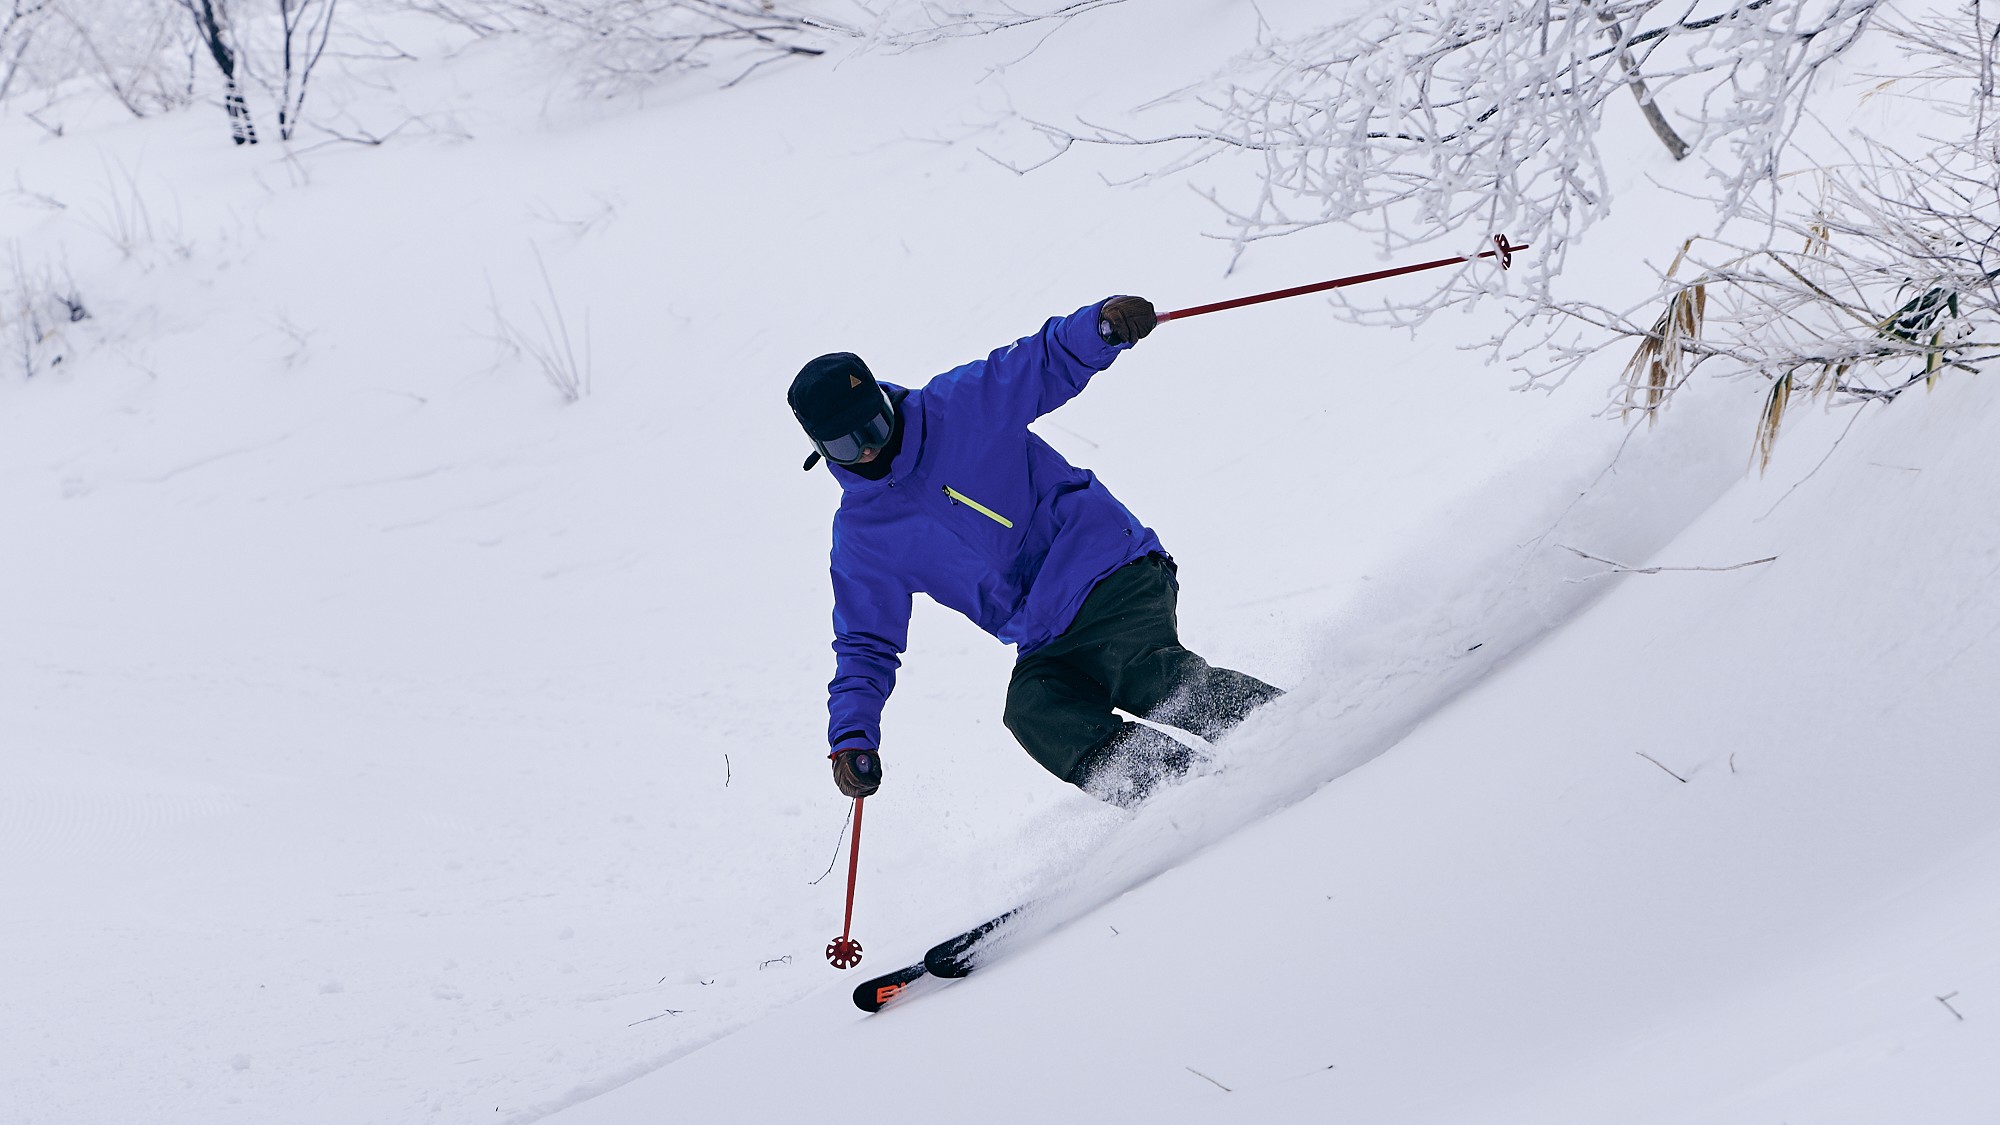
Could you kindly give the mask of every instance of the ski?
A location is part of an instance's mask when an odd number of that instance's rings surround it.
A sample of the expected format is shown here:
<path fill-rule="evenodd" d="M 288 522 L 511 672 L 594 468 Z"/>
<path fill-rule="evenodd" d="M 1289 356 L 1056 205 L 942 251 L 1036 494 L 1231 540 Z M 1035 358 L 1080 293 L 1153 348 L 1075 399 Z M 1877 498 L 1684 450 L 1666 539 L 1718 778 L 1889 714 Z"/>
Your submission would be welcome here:
<path fill-rule="evenodd" d="M 921 962 L 861 982 L 853 991 L 853 1002 L 863 1012 L 872 1013 L 878 1011 L 896 997 L 911 984 L 927 975 L 927 967 Z"/>
<path fill-rule="evenodd" d="M 901 996 L 914 984 L 926 977 L 948 980 L 968 976 L 976 967 L 980 947 L 991 934 L 1020 913 L 1019 907 L 939 943 L 926 952 L 923 961 L 863 981 L 854 989 L 853 1000 L 857 1008 L 868 1013 L 876 1012 Z"/>
<path fill-rule="evenodd" d="M 960 978 L 970 974 L 976 966 L 976 956 L 981 946 L 991 933 L 1011 920 L 1021 911 L 1016 908 L 934 946 L 926 953 L 924 961 L 927 971 L 934 976 L 950 979 Z"/>

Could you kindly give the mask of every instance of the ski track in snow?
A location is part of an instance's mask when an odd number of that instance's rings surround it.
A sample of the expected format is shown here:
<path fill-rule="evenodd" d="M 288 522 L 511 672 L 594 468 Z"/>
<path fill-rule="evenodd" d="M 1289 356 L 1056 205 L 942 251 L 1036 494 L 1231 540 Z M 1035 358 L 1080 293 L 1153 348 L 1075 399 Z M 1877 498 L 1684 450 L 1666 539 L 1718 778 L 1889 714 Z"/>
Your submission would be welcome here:
<path fill-rule="evenodd" d="M 1640 566 L 1742 478 L 1740 425 L 1743 397 L 1719 391 L 1679 409 L 1671 426 L 1621 435 L 1599 422 L 1579 427 L 1556 445 L 1559 452 L 1520 466 L 1453 506 L 1384 579 L 1327 625 L 1304 681 L 1222 740 L 1211 770 L 1159 795 L 1132 815 L 1108 811 L 1079 819 L 1071 809 L 1052 810 L 1024 829 L 1022 846 L 1045 848 L 1039 873 L 1018 899 L 1034 905 L 992 939 L 990 958 L 1060 927 L 1388 751 L 1429 716 L 1579 613 L 1618 582 L 1631 580 L 1564 548 L 1581 544 L 1591 553 Z"/>

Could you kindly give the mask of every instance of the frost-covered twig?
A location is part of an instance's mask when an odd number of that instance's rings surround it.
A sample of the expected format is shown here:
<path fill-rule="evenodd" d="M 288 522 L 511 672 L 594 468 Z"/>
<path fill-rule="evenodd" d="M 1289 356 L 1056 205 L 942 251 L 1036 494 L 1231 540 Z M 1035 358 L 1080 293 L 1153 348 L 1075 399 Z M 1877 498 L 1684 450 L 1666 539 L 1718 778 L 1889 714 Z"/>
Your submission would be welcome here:
<path fill-rule="evenodd" d="M 838 862 L 848 829 L 853 819 L 851 814 L 844 814 L 840 831 L 836 841 L 836 846 L 828 867 L 822 875 L 810 881 L 808 885 L 817 885 L 831 874 Z"/>
<path fill-rule="evenodd" d="M 1681 783 L 1687 784 L 1689 779 L 1668 767 L 1656 758 L 1641 751 L 1634 751 L 1637 755 L 1652 763 Z"/>
<path fill-rule="evenodd" d="M 1562 544 L 1555 544 L 1564 550 L 1590 561 L 1602 563 L 1612 568 L 1606 573 L 1625 573 L 1651 575 L 1667 572 L 1726 572 L 1774 562 L 1779 556 L 1772 556 L 1724 566 L 1667 566 L 1633 567 Z"/>
<path fill-rule="evenodd" d="M 1231 1088 L 1210 1076 L 1190 1066 L 1186 1068 L 1189 1072 L 1202 1079 L 1214 1085 L 1225 1092 L 1234 1092 Z"/>

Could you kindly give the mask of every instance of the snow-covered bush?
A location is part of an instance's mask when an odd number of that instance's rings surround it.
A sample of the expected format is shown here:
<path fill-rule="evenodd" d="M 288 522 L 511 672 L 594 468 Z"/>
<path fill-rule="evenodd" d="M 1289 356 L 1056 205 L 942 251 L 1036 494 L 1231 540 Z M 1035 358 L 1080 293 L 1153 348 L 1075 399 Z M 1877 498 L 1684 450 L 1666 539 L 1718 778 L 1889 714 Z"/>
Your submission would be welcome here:
<path fill-rule="evenodd" d="M 1532 385 L 1555 383 L 1616 348 L 1633 348 L 1616 407 L 1620 413 L 1657 411 L 1700 365 L 1770 383 L 1757 446 L 1766 460 L 1794 393 L 1850 402 L 1887 400 L 1946 371 L 1986 365 L 2000 344 L 2000 105 L 1994 98 L 2000 43 L 1977 1 L 1933 20 L 1891 16 L 1881 0 L 1706 0 L 1670 7 L 1655 0 L 1438 0 L 1398 4 L 1296 35 L 1269 35 L 1215 83 L 1189 96 L 1199 108 L 1190 127 L 1160 137 L 1039 125 L 1062 149 L 1080 143 L 1182 146 L 1163 173 L 1246 157 L 1260 164 L 1257 191 L 1242 201 L 1217 193 L 1239 252 L 1254 242 L 1333 224 L 1369 231 L 1389 253 L 1453 236 L 1470 246 L 1499 231 L 1536 247 L 1510 275 L 1529 312 L 1498 340 Z M 1611 208 L 1611 184 L 1600 148 L 1609 102 L 1627 90 L 1673 158 L 1697 157 L 1708 165 L 1713 224 L 1680 248 L 1656 298 L 1620 311 L 1558 291 L 1568 245 Z M 1919 98 L 1965 126 L 1956 136 L 1934 142 L 1899 134 L 1798 144 L 1812 79 L 1878 23 L 1892 30 L 1911 60 L 1870 96 Z M 1372 313 L 1407 324 L 1496 286 L 1494 272 L 1455 272 L 1429 294 Z"/>
<path fill-rule="evenodd" d="M 964 3 L 943 5 L 926 1 L 905 2 L 882 5 L 856 5 L 865 15 L 866 36 L 873 42 L 893 49 L 906 49 L 946 40 L 995 33 L 1030 24 L 1065 21 L 1099 9 L 1128 2 L 1122 0 L 1048 0 L 1030 6 L 1006 0 L 991 0 L 983 6 Z"/>
<path fill-rule="evenodd" d="M 1905 136 L 1855 137 L 1769 206 L 1752 206 L 1738 227 L 1744 237 L 1692 239 L 1668 274 L 1688 273 L 1664 294 L 1666 311 L 1650 323 L 1588 303 L 1563 305 L 1562 316 L 1592 326 L 1592 344 L 1569 350 L 1549 376 L 1559 377 L 1594 353 L 1621 340 L 1638 343 L 1620 407 L 1649 413 L 1658 410 L 1697 368 L 1712 365 L 1725 375 L 1751 375 L 1770 384 L 1758 435 L 1759 459 L 1767 461 L 1787 408 L 1796 393 L 1842 402 L 1887 401 L 1950 370 L 1976 371 L 2000 355 L 2000 104 L 1995 87 L 2000 48 L 1974 5 L 1949 16 L 1890 26 L 1910 62 L 1904 75 L 1883 83 L 1872 96 L 1920 99 L 1940 120 L 1961 122 L 1958 135 L 1932 139 Z"/>
<path fill-rule="evenodd" d="M 570 61 L 586 89 L 608 93 L 644 88 L 674 74 L 715 65 L 738 67 L 731 82 L 764 64 L 783 58 L 824 54 L 816 42 L 828 34 L 850 34 L 847 28 L 817 14 L 811 5 L 770 0 L 396 0 L 405 7 L 440 17 L 480 35 L 523 34 L 551 47 Z"/>
<path fill-rule="evenodd" d="M 9 248 L 5 274 L 0 276 L 0 365 L 23 378 L 31 378 L 63 363 L 67 355 L 65 334 L 69 326 L 86 320 L 90 315 L 75 285 L 64 270 L 48 265 L 30 266 L 18 244 Z"/>
<path fill-rule="evenodd" d="M 1660 0 L 1438 0 L 1390 6 L 1297 35 L 1269 35 L 1215 82 L 1189 96 L 1197 106 L 1187 128 L 1154 138 L 1042 126 L 1059 143 L 1174 144 L 1185 148 L 1168 172 L 1219 158 L 1261 162 L 1260 190 L 1245 201 L 1217 195 L 1238 246 L 1334 223 L 1369 230 L 1388 253 L 1457 236 L 1467 246 L 1500 232 L 1538 248 L 1513 275 L 1531 296 L 1544 297 L 1572 239 L 1608 210 L 1611 192 L 1598 143 L 1608 101 L 1629 91 L 1674 156 L 1698 153 L 1716 165 L 1726 212 L 1772 181 L 1807 82 L 1868 26 L 1880 0 L 1809 0 L 1668 4 Z M 1412 320 L 1479 290 L 1480 274 L 1457 274 L 1430 298 L 1394 314 Z"/>
<path fill-rule="evenodd" d="M 0 11 L 0 100 L 11 96 L 49 98 L 68 83 L 81 79 L 111 94 L 129 112 L 138 117 L 186 105 L 193 100 L 192 32 L 174 6 L 164 0 L 128 0 L 114 5 L 88 0 L 5 0 L 8 6 Z"/>
<path fill-rule="evenodd" d="M 292 140 L 301 123 L 313 71 L 327 53 L 340 0 L 35 0 L 3 0 L 10 5 L 0 17 L 0 95 L 57 100 L 80 78 L 107 91 L 131 114 L 141 116 L 189 105 L 213 83 L 237 144 L 256 143 L 255 113 L 269 113 L 281 139 Z"/>

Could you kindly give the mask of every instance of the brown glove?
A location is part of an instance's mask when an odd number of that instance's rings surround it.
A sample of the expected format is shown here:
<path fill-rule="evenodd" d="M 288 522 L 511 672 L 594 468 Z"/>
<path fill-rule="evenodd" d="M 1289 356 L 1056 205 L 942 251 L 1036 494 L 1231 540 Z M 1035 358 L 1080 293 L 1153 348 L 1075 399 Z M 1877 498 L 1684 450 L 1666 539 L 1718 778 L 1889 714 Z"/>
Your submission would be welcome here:
<path fill-rule="evenodd" d="M 1131 296 L 1117 296 L 1106 301 L 1100 311 L 1099 335 L 1113 345 L 1133 344 L 1147 336 L 1157 324 L 1155 307 L 1145 298 Z"/>
<path fill-rule="evenodd" d="M 846 797 L 863 798 L 874 794 L 882 783 L 882 770 L 878 752 L 866 747 L 849 747 L 835 751 L 832 757 L 832 770 L 835 784 Z"/>

